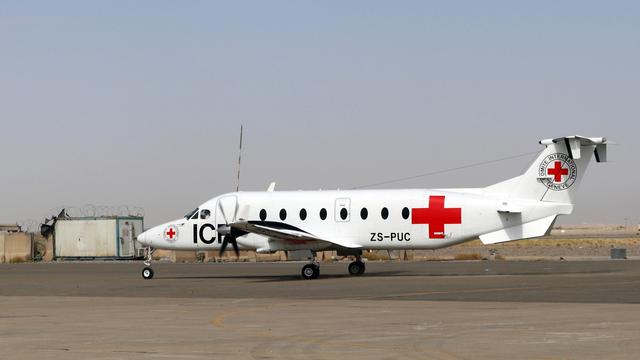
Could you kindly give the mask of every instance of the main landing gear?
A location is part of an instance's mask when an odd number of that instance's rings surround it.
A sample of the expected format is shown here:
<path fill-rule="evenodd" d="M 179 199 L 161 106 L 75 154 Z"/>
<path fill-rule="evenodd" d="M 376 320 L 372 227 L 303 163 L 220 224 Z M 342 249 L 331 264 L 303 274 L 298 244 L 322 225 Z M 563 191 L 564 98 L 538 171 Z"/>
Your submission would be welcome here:
<path fill-rule="evenodd" d="M 320 274 L 320 269 L 319 265 L 316 260 L 316 251 L 311 251 L 312 256 L 309 263 L 303 266 L 301 273 L 303 278 L 309 280 L 318 278 Z M 359 276 L 365 273 L 365 264 L 362 260 L 361 256 L 357 255 L 355 261 L 351 262 L 348 266 L 348 271 L 350 275 L 355 276 Z"/>
<path fill-rule="evenodd" d="M 361 256 L 356 256 L 356 260 L 350 263 L 348 267 L 348 271 L 350 275 L 354 276 L 358 276 L 364 274 L 365 270 L 365 264 L 362 260 Z"/>
<path fill-rule="evenodd" d="M 153 278 L 154 274 L 154 272 L 152 268 L 151 269 L 152 251 L 151 247 L 146 247 L 146 258 L 144 262 L 145 267 L 143 268 L 142 273 L 142 277 L 145 279 L 149 279 Z"/>
<path fill-rule="evenodd" d="M 320 269 L 319 265 L 316 260 L 316 252 L 311 250 L 311 254 L 310 263 L 303 266 L 301 273 L 302 277 L 307 280 L 314 279 L 318 278 L 320 274 Z"/>
<path fill-rule="evenodd" d="M 353 276 L 358 276 L 364 274 L 365 270 L 365 266 L 364 262 L 360 261 L 354 261 L 349 264 L 348 269 L 349 274 Z"/>
<path fill-rule="evenodd" d="M 318 278 L 320 274 L 320 269 L 319 265 L 311 263 L 304 266 L 303 265 L 302 271 L 301 273 L 303 278 L 309 280 Z"/>

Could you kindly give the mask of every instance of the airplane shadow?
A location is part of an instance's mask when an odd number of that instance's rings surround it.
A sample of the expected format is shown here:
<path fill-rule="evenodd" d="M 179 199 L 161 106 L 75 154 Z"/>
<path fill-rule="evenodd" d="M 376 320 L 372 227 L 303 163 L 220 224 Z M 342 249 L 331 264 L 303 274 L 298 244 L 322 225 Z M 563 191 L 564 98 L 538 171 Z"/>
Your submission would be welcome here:
<path fill-rule="evenodd" d="M 475 272 L 437 273 L 419 273 L 404 271 L 386 271 L 368 272 L 360 276 L 352 276 L 348 274 L 321 274 L 319 278 L 313 281 L 318 281 L 334 279 L 365 278 L 388 277 L 473 277 L 496 276 L 552 276 L 578 274 L 603 274 L 619 272 L 621 270 L 599 270 L 598 269 L 585 271 L 562 271 L 551 272 L 535 271 L 511 272 L 501 272 L 479 273 Z M 159 276 L 158 279 L 175 280 L 201 280 L 206 279 L 213 280 L 218 279 L 223 280 L 227 279 L 246 280 L 257 283 L 281 282 L 302 281 L 307 281 L 297 274 L 288 274 L 284 275 L 210 275 L 188 276 Z"/>

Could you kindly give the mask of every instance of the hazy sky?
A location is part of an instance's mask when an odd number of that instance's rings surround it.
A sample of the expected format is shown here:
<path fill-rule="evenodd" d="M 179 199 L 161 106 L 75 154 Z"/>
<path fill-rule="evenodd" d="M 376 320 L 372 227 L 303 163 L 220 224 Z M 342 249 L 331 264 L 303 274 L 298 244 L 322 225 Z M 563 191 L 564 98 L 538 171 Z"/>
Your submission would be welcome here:
<path fill-rule="evenodd" d="M 414 1 L 200 1 L 35 1 L 0 1 L 0 156 L 0 223 L 43 218 L 50 209 L 65 205 L 131 205 L 145 208 L 147 226 L 176 218 L 213 196 L 235 189 L 239 124 L 246 125 L 241 189 L 260 191 L 276 180 L 280 189 L 346 188 L 538 150 L 538 139 L 572 134 L 606 136 L 620 144 L 610 149 L 610 164 L 592 164 L 581 187 L 575 213 L 560 223 L 640 223 L 639 187 L 640 79 L 640 6 L 638 2 L 592 1 Z M 519 174 L 532 159 L 520 159 L 393 184 L 386 187 L 481 187 Z"/>

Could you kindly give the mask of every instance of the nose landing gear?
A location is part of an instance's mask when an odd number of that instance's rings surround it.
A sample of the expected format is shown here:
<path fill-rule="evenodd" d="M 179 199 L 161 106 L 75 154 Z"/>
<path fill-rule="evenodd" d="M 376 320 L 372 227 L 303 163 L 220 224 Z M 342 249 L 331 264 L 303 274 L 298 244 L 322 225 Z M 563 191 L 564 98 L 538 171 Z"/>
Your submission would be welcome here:
<path fill-rule="evenodd" d="M 144 263 L 145 266 L 142 271 L 142 277 L 145 279 L 152 279 L 154 275 L 154 271 L 151 267 L 151 263 L 153 250 L 152 251 L 151 247 L 147 247 L 145 248 L 146 256 Z"/>

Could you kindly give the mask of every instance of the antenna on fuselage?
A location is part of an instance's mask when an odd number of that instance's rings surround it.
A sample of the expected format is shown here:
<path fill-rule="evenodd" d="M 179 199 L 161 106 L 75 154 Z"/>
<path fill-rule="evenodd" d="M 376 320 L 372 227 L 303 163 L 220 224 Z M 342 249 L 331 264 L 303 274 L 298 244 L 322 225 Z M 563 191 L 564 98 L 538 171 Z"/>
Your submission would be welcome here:
<path fill-rule="evenodd" d="M 236 192 L 240 191 L 239 190 L 240 182 L 241 160 L 242 150 L 243 130 L 243 125 L 241 124 L 240 134 L 239 145 L 238 167 L 237 170 L 237 181 Z"/>

